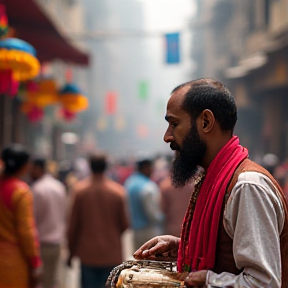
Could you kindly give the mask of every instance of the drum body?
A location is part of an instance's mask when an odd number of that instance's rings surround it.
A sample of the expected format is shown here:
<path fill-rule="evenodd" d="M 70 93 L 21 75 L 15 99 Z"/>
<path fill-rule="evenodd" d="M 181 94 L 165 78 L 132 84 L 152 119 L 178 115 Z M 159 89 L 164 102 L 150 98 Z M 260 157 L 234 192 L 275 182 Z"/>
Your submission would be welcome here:
<path fill-rule="evenodd" d="M 116 286 L 118 288 L 138 288 L 149 287 L 168 288 L 179 287 L 185 288 L 184 280 L 188 273 L 180 273 L 176 272 L 176 263 L 159 261 L 152 261 L 140 260 L 138 261 L 128 261 L 123 263 L 124 267 L 128 267 L 120 272 Z"/>

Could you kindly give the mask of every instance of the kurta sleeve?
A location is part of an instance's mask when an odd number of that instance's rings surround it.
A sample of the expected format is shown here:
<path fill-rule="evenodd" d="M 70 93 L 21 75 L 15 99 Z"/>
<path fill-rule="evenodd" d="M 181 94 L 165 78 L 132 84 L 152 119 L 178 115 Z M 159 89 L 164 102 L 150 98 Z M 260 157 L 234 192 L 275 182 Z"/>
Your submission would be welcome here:
<path fill-rule="evenodd" d="M 240 175 L 236 184 L 232 191 L 227 203 L 224 215 L 224 226 L 227 233 L 233 240 L 233 254 L 236 266 L 240 270 L 244 271 L 238 275 L 235 275 L 225 272 L 218 274 L 211 271 L 208 272 L 206 281 L 207 285 L 225 287 L 223 286 L 244 287 L 267 287 L 276 288 L 281 287 L 281 265 L 280 236 L 284 223 L 284 212 L 282 204 L 275 192 L 276 188 L 268 177 L 256 172 L 245 172 Z"/>
<path fill-rule="evenodd" d="M 40 254 L 39 246 L 38 235 L 34 219 L 33 210 L 33 196 L 29 189 L 20 187 L 22 188 L 17 188 L 13 195 L 12 201 L 15 212 L 15 223 L 19 241 L 23 253 L 27 258 L 33 268 L 39 268 L 42 264 Z"/>

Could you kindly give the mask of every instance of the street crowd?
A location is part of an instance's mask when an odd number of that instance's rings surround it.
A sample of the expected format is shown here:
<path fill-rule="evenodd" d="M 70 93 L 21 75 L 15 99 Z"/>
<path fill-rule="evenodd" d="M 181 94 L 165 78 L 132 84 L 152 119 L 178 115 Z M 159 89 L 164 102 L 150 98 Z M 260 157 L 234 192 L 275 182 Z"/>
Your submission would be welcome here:
<path fill-rule="evenodd" d="M 107 155 L 97 153 L 86 157 L 77 157 L 74 162 L 65 160 L 67 165 L 63 165 L 63 161 L 58 164 L 43 158 L 33 157 L 23 145 L 13 144 L 2 150 L 1 158 L 2 175 L 0 182 L 1 189 L 0 196 L 0 287 L 25 287 L 64 288 L 67 282 L 60 278 L 65 276 L 63 270 L 71 268 L 73 257 L 80 260 L 80 277 L 81 287 L 103 287 L 111 270 L 123 261 L 123 244 L 120 237 L 127 228 L 133 231 L 133 247 L 129 250 L 134 251 L 152 237 L 165 233 L 180 236 L 181 224 L 193 187 L 189 185 L 183 189 L 177 189 L 172 186 L 169 174 L 169 157 L 145 157 L 128 164 L 122 161 L 110 165 Z M 181 193 L 181 201 L 175 201 L 178 197 L 176 189 Z M 68 267 L 61 267 L 65 261 Z"/>

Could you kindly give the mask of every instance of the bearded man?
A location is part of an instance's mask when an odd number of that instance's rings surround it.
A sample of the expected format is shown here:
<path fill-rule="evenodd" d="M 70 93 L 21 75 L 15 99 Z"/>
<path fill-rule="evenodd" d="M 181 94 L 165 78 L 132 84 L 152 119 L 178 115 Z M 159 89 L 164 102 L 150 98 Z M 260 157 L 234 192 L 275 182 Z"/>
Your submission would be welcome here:
<path fill-rule="evenodd" d="M 180 238 L 168 235 L 156 237 L 148 241 L 133 254 L 136 259 L 143 259 L 173 261 L 177 260 L 178 272 L 190 272 L 185 280 L 186 287 L 288 287 L 287 276 L 287 243 L 287 205 L 286 200 L 277 182 L 265 169 L 248 159 L 248 150 L 240 145 L 238 137 L 232 135 L 237 119 L 237 107 L 231 94 L 224 85 L 214 79 L 199 79 L 180 85 L 174 89 L 168 103 L 166 118 L 169 124 L 164 139 L 176 153 L 176 158 L 174 162 L 172 180 L 175 186 L 182 187 L 194 177 L 195 183 L 195 189 L 191 197 L 184 220 Z M 199 165 L 205 170 L 202 174 L 197 173 Z"/>

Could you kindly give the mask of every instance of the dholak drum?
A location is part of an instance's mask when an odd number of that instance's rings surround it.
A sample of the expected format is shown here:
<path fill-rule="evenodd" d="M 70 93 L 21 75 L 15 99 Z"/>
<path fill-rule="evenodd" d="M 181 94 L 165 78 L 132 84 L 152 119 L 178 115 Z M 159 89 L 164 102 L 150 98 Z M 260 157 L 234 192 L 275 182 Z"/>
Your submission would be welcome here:
<path fill-rule="evenodd" d="M 112 270 L 108 279 L 111 282 L 117 283 L 116 286 L 118 288 L 135 288 L 152 287 L 171 288 L 175 287 L 184 288 L 184 280 L 188 273 L 178 273 L 176 270 L 176 263 L 172 262 L 155 261 L 145 260 L 133 260 L 122 263 L 123 264 L 116 267 Z"/>

